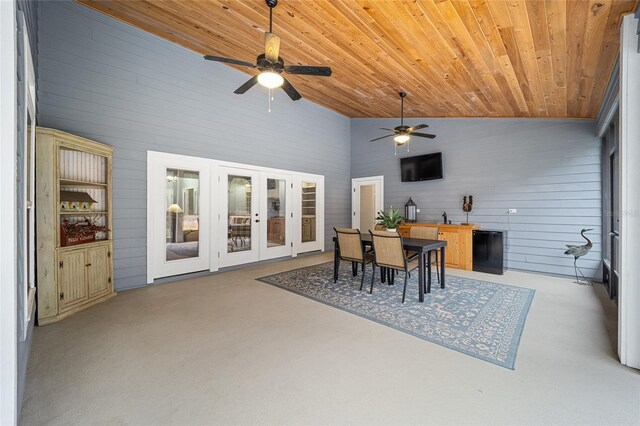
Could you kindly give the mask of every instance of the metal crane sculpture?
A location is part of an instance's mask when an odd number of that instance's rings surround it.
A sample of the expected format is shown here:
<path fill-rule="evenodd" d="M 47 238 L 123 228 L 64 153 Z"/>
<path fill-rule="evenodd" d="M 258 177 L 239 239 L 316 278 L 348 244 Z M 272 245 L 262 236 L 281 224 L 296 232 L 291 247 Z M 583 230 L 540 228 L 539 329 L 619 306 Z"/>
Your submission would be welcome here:
<path fill-rule="evenodd" d="M 574 256 L 574 268 L 576 279 L 576 284 L 582 284 L 578 278 L 578 271 L 580 271 L 580 275 L 583 277 L 587 285 L 589 282 L 584 275 L 580 269 L 576 264 L 577 260 L 581 257 L 585 255 L 590 251 L 593 246 L 592 241 L 584 235 L 586 231 L 587 232 L 594 229 L 582 229 L 581 236 L 588 242 L 583 245 L 571 245 L 567 244 L 566 246 L 568 249 L 563 253 L 566 255 L 570 255 Z"/>

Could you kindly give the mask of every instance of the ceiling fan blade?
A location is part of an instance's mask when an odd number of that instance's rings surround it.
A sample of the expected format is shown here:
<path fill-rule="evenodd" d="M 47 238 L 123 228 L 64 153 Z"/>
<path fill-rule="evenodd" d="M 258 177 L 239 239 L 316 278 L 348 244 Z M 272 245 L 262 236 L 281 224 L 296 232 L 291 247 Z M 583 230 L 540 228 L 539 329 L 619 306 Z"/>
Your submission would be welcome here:
<path fill-rule="evenodd" d="M 252 87 L 258 82 L 258 76 L 256 75 L 250 79 L 234 91 L 234 93 L 239 94 L 243 94 Z"/>
<path fill-rule="evenodd" d="M 290 74 L 296 74 L 318 76 L 322 76 L 327 77 L 331 76 L 332 72 L 331 67 L 317 66 L 291 65 L 287 65 L 289 66 L 285 66 L 285 71 Z"/>
<path fill-rule="evenodd" d="M 283 77 L 283 83 L 281 87 L 293 101 L 295 101 L 301 99 L 302 97 L 296 89 Z"/>
<path fill-rule="evenodd" d="M 436 135 L 431 134 L 427 134 L 415 132 L 413 132 L 409 134 L 411 135 L 409 136 L 415 136 L 427 138 L 431 138 L 432 139 L 436 137 Z"/>
<path fill-rule="evenodd" d="M 381 130 L 394 131 L 393 129 L 385 128 L 380 128 Z"/>
<path fill-rule="evenodd" d="M 276 34 L 269 32 L 265 32 L 265 58 L 272 63 L 276 63 L 278 60 L 279 51 L 280 43 L 280 38 Z"/>
<path fill-rule="evenodd" d="M 374 139 L 373 139 L 368 142 L 373 142 L 378 140 L 394 136 L 396 135 L 392 134 L 390 135 L 388 135 Z"/>
<path fill-rule="evenodd" d="M 211 55 L 205 55 L 204 59 L 212 61 L 227 63 L 237 65 L 243 66 L 251 68 L 255 68 L 256 66 L 254 64 L 247 62 L 229 58 L 213 56 Z"/>
<path fill-rule="evenodd" d="M 425 124 L 421 124 L 416 126 L 408 128 L 407 130 L 410 132 L 424 128 L 429 127 L 429 126 Z"/>

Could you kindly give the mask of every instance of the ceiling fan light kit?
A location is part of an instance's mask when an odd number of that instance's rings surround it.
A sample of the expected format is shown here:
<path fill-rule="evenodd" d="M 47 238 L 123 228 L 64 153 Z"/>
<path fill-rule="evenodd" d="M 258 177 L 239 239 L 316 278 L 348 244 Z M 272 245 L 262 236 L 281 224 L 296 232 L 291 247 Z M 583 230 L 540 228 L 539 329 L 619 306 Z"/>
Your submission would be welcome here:
<path fill-rule="evenodd" d="M 285 66 L 283 59 L 279 57 L 280 39 L 277 35 L 272 32 L 273 16 L 272 18 L 273 8 L 277 6 L 277 0 L 265 0 L 266 5 L 269 7 L 269 31 L 265 33 L 265 53 L 258 56 L 255 64 L 235 59 L 208 55 L 204 56 L 204 59 L 219 62 L 242 66 L 249 68 L 255 68 L 261 72 L 250 79 L 233 92 L 237 94 L 243 94 L 256 84 L 260 84 L 270 90 L 281 87 L 290 98 L 294 101 L 301 99 L 302 95 L 280 73 L 328 77 L 333 73 L 330 67 L 320 66 L 292 65 Z M 271 92 L 269 94 L 269 102 L 272 98 Z"/>
<path fill-rule="evenodd" d="M 402 145 L 407 144 L 407 151 L 409 151 L 409 144 L 412 136 L 434 139 L 436 136 L 432 134 L 421 133 L 415 132 L 417 130 L 429 127 L 428 125 L 422 124 L 411 127 L 404 125 L 404 98 L 408 95 L 404 92 L 398 92 L 401 99 L 401 124 L 393 129 L 383 128 L 381 130 L 393 131 L 393 134 L 387 135 L 370 140 L 370 142 L 373 142 L 393 136 L 394 138 L 394 151 L 397 156 L 397 147 Z"/>
<path fill-rule="evenodd" d="M 258 75 L 258 82 L 263 86 L 269 89 L 272 89 L 280 87 L 283 85 L 284 81 L 283 77 L 278 74 L 274 72 L 266 71 Z"/>

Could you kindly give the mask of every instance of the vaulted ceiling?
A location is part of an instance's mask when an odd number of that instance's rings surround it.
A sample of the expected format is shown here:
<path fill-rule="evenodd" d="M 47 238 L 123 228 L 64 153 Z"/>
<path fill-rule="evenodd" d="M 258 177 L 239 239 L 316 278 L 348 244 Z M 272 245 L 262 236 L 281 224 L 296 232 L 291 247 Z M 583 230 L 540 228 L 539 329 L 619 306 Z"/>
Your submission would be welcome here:
<path fill-rule="evenodd" d="M 639 0 L 401 0 L 281 0 L 274 10 L 274 32 L 282 38 L 280 54 L 287 64 L 330 65 L 334 72 L 330 78 L 287 76 L 305 98 L 350 117 L 397 117 L 399 112 L 398 91 L 406 91 L 405 115 L 416 117 L 562 117 L 595 118 L 619 49 L 619 27 L 621 16 L 634 10 Z M 268 27 L 268 9 L 263 0 L 76 0 L 87 6 L 200 53 L 234 58 L 252 62 L 264 49 L 264 32 Z M 251 75 L 256 71 L 237 68 Z"/>

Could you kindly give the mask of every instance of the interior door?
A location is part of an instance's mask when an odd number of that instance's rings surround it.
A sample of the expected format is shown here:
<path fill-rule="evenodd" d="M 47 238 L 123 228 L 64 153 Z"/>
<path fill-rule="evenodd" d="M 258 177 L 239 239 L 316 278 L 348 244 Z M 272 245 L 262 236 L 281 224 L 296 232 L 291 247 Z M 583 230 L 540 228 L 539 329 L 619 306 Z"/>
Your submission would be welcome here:
<path fill-rule="evenodd" d="M 352 227 L 358 229 L 364 233 L 374 229 L 378 212 L 384 209 L 383 194 L 383 177 L 381 176 L 366 178 L 358 178 L 352 180 L 352 188 L 353 192 L 352 201 L 353 216 L 352 221 Z"/>
<path fill-rule="evenodd" d="M 259 197 L 260 187 L 260 173 L 254 170 L 228 167 L 220 167 L 220 193 L 225 198 L 220 208 L 220 266 L 229 266 L 257 261 L 260 259 L 260 225 L 261 221 Z"/>
<path fill-rule="evenodd" d="M 292 224 L 293 214 L 291 198 L 292 194 L 292 179 L 290 175 L 262 172 L 260 180 L 260 219 L 260 256 L 261 260 L 287 256 L 292 255 Z"/>

